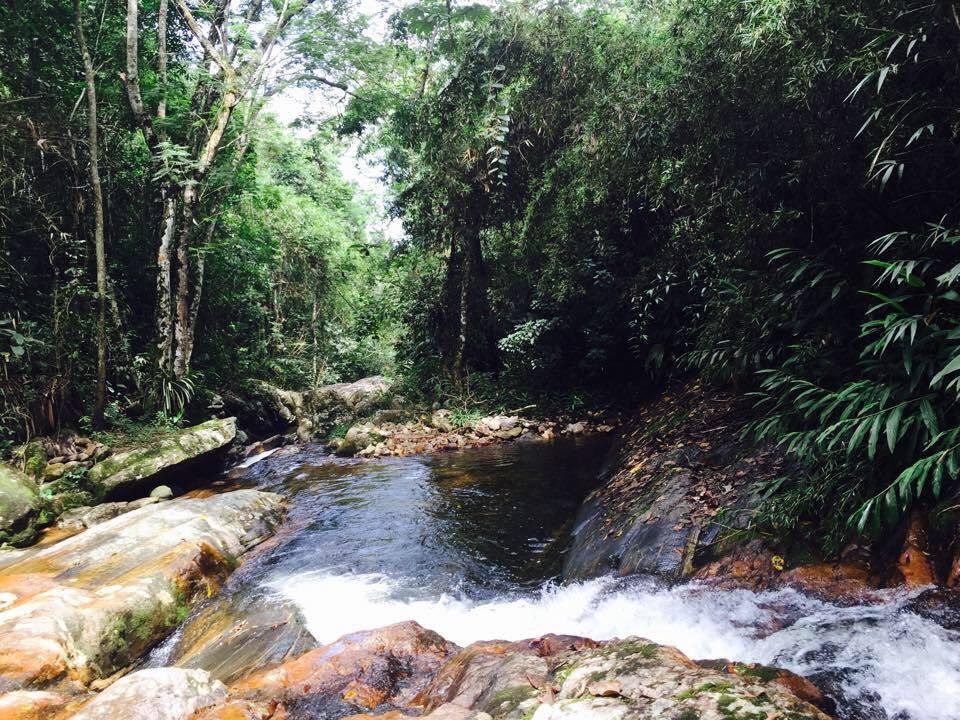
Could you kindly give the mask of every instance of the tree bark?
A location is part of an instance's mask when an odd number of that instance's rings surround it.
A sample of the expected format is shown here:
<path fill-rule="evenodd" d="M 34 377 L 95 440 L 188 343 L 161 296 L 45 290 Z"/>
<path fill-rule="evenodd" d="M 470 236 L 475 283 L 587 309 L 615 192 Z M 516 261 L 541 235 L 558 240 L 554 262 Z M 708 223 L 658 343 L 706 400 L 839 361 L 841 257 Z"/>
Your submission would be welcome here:
<path fill-rule="evenodd" d="M 103 427 L 106 396 L 107 355 L 106 318 L 107 288 L 105 253 L 103 195 L 98 162 L 98 129 L 96 79 L 95 71 L 83 30 L 83 19 L 79 0 L 74 0 L 75 32 L 84 67 L 86 86 L 89 169 L 95 221 L 94 236 L 98 309 L 97 332 L 97 374 L 94 409 L 92 419 L 95 427 Z"/>

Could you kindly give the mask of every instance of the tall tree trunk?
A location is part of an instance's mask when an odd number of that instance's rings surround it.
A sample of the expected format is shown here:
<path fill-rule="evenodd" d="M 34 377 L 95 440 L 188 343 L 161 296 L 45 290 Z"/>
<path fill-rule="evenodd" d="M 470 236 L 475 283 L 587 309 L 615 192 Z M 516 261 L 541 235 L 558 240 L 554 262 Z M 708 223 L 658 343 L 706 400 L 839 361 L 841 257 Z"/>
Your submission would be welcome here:
<path fill-rule="evenodd" d="M 462 391 L 466 389 L 467 373 L 467 348 L 470 314 L 469 310 L 470 290 L 473 260 L 471 250 L 464 238 L 462 238 L 462 260 L 460 278 L 458 329 L 453 366 L 453 380 L 458 390 Z"/>
<path fill-rule="evenodd" d="M 98 307 L 97 336 L 97 374 L 95 404 L 92 418 L 94 426 L 99 427 L 103 425 L 106 396 L 107 354 L 106 319 L 107 287 L 104 236 L 104 225 L 103 196 L 98 163 L 98 129 L 96 83 L 95 69 L 86 43 L 83 27 L 80 0 L 74 0 L 75 32 L 84 67 L 88 110 L 87 114 L 89 171 L 92 192 L 95 221 L 94 239 L 96 262 L 96 276 Z"/>
<path fill-rule="evenodd" d="M 171 189 L 169 196 L 165 198 L 163 206 L 163 216 L 160 243 L 158 253 L 157 298 L 157 317 L 158 347 L 160 358 L 160 368 L 168 375 L 173 373 L 173 350 L 174 344 L 172 306 L 172 255 L 177 203 Z"/>

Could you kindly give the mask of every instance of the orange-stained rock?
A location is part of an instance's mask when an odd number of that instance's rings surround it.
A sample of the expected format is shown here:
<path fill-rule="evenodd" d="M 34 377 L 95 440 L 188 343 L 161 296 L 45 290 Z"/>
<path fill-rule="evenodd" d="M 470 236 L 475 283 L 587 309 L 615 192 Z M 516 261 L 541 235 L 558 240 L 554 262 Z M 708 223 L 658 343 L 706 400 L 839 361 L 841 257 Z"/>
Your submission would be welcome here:
<path fill-rule="evenodd" d="M 456 646 L 414 622 L 404 622 L 376 630 L 350 634 L 272 669 L 254 675 L 231 686 L 227 701 L 197 714 L 197 720 L 277 720 L 288 707 L 338 707 L 341 714 L 345 708 L 372 709 L 383 706 L 408 707 L 422 688 L 456 650 Z"/>
<path fill-rule="evenodd" d="M 721 558 L 702 567 L 694 574 L 693 579 L 703 582 L 712 586 L 726 588 L 744 588 L 757 591 L 771 588 L 779 582 L 779 573 L 774 563 L 774 553 L 763 547 L 758 541 L 739 548 Z"/>
<path fill-rule="evenodd" d="M 867 562 L 857 558 L 803 565 L 787 570 L 778 570 L 775 554 L 758 543 L 751 543 L 702 568 L 693 577 L 706 584 L 727 589 L 744 588 L 757 591 L 786 587 L 792 587 L 833 602 L 871 601 L 875 596 L 872 591 L 879 587 L 878 579 L 872 572 Z"/>
<path fill-rule="evenodd" d="M 905 585 L 910 588 L 936 584 L 936 574 L 929 556 L 929 544 L 927 523 L 924 515 L 916 510 L 911 516 L 905 535 L 903 546 L 897 561 L 897 569 L 902 577 Z"/>
<path fill-rule="evenodd" d="M 858 562 L 838 562 L 813 564 L 801 566 L 782 573 L 781 583 L 790 586 L 832 602 L 871 601 L 875 596 L 873 591 L 879 586 L 866 565 Z"/>
<path fill-rule="evenodd" d="M 16 691 L 0 695 L 0 720 L 53 720 L 63 716 L 63 711 L 73 698 L 69 696 L 47 691 Z"/>
<path fill-rule="evenodd" d="M 35 688 L 70 678 L 86 685 L 111 675 L 129 665 L 176 626 L 187 606 L 196 598 L 205 598 L 216 591 L 238 557 L 272 533 L 283 515 L 283 501 L 276 495 L 247 490 L 202 500 L 178 500 L 144 507 L 120 516 L 52 546 L 27 551 L 0 569 L 0 691 Z"/>

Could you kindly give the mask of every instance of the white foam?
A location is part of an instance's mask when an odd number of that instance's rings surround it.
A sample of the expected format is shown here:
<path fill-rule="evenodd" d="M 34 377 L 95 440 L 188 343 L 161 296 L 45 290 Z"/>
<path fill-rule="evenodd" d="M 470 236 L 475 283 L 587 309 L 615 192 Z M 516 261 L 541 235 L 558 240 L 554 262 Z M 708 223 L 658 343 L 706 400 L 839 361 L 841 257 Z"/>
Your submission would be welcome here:
<path fill-rule="evenodd" d="M 775 664 L 808 675 L 826 671 L 847 670 L 843 691 L 850 698 L 874 696 L 889 716 L 917 720 L 957 720 L 960 716 L 960 644 L 956 635 L 916 615 L 900 612 L 898 606 L 843 608 L 811 600 L 791 591 L 767 593 L 709 591 L 689 585 L 667 590 L 642 583 L 629 584 L 607 578 L 559 587 L 546 586 L 538 594 L 504 597 L 482 602 L 447 595 L 431 598 L 418 597 L 418 589 L 380 574 L 338 574 L 318 570 L 273 581 L 270 587 L 298 604 L 310 631 L 320 642 L 330 642 L 343 634 L 412 619 L 460 645 L 491 639 L 516 640 L 552 633 L 582 635 L 599 640 L 635 636 L 676 647 L 693 658 L 722 658 Z M 785 611 L 803 619 L 769 635 L 770 625 Z"/>

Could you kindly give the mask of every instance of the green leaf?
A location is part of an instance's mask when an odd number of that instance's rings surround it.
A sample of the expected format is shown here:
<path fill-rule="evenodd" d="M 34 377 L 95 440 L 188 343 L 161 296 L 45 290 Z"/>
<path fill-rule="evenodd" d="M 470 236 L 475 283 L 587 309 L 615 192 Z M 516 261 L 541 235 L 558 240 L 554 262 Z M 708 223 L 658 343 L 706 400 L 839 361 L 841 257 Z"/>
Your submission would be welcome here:
<path fill-rule="evenodd" d="M 902 404 L 895 407 L 892 412 L 888 415 L 886 423 L 886 435 L 888 447 L 891 453 L 895 452 L 895 448 L 899 435 L 899 427 L 904 408 Z"/>
<path fill-rule="evenodd" d="M 958 355 L 934 376 L 930 383 L 931 388 L 937 385 L 948 375 L 959 370 L 960 370 L 960 355 Z"/>

